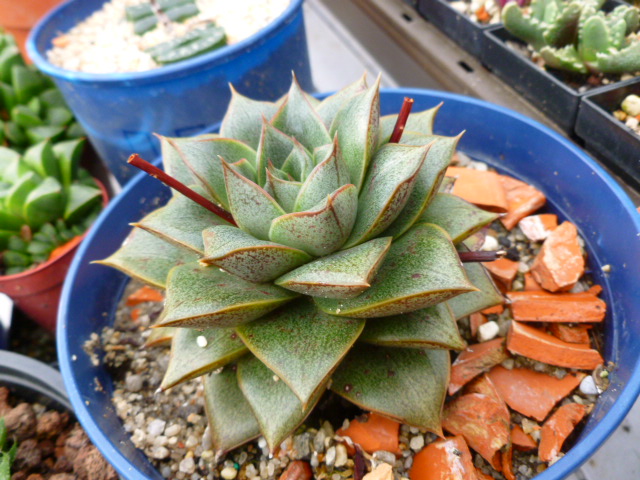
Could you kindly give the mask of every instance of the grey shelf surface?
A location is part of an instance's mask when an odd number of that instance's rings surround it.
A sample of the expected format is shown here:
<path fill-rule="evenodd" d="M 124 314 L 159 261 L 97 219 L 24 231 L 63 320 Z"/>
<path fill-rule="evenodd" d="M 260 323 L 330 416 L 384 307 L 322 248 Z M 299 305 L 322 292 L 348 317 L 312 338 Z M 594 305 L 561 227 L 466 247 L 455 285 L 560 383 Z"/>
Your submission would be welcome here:
<path fill-rule="evenodd" d="M 373 75 L 382 74 L 382 85 L 386 87 L 405 86 L 449 91 L 469 95 L 513 109 L 538 121 L 563 134 L 552 122 L 503 82 L 497 79 L 476 60 L 458 47 L 447 37 L 418 15 L 412 7 L 400 0 L 306 0 L 305 13 L 310 55 L 315 86 L 320 91 L 333 91 L 355 80 L 365 71 Z M 636 402 L 626 419 L 605 444 L 578 470 L 567 479 L 574 480 L 640 479 L 640 403 Z M 640 196 L 636 191 L 626 188 L 636 205 L 640 204 Z"/>

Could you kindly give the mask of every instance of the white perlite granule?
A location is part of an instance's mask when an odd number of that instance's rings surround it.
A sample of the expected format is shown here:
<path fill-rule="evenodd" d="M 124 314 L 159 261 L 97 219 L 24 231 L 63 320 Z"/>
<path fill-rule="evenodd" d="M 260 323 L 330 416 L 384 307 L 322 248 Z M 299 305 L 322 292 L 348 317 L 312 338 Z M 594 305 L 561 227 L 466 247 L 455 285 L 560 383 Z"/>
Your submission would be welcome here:
<path fill-rule="evenodd" d="M 141 36 L 134 33 L 133 23 L 125 19 L 125 7 L 136 4 L 143 3 L 148 0 L 111 0 L 89 17 L 66 33 L 53 40 L 54 47 L 47 52 L 48 60 L 53 64 L 64 69 L 92 73 L 107 73 L 143 71 L 160 67 L 145 50 L 160 43 L 179 37 L 209 21 L 213 21 L 225 30 L 228 44 L 236 43 L 250 36 L 279 17 L 289 4 L 291 0 L 195 0 L 200 13 L 182 22 L 173 22 L 168 27 L 159 23 L 157 27 Z"/>

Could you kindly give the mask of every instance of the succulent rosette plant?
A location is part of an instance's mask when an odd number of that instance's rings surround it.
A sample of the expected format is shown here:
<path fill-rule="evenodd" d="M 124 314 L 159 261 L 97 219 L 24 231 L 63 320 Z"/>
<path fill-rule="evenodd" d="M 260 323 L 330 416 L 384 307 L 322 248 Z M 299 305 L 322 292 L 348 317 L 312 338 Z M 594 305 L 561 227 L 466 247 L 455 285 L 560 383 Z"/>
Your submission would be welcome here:
<path fill-rule="evenodd" d="M 165 307 L 152 335 L 172 335 L 170 362 L 162 383 L 163 390 L 203 375 L 206 405 L 214 447 L 222 453 L 263 434 L 272 450 L 302 423 L 327 388 L 364 409 L 441 434 L 441 415 L 449 379 L 450 359 L 448 350 L 465 348 L 455 320 L 503 301 L 481 264 L 461 262 L 461 252 L 474 247 L 467 238 L 497 218 L 497 214 L 481 210 L 442 190 L 442 181 L 460 138 L 433 135 L 432 126 L 438 107 L 398 119 L 398 115 L 380 116 L 379 81 L 368 88 L 364 78 L 319 102 L 301 90 L 294 78 L 289 94 L 276 103 L 254 101 L 235 92 L 219 133 L 191 138 L 161 138 L 165 174 L 152 168 L 146 170 L 187 194 L 176 193 L 168 203 L 140 220 L 122 247 L 103 262 L 166 291 Z M 144 162 L 134 155 L 129 162 L 141 166 Z"/>

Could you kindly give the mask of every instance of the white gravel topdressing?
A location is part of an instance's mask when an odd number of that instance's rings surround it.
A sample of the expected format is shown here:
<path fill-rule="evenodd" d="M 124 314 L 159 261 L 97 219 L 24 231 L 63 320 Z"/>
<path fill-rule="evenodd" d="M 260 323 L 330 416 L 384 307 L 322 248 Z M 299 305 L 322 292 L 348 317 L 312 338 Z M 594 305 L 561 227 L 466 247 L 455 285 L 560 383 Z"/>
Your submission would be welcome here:
<path fill-rule="evenodd" d="M 133 23 L 125 19 L 125 7 L 145 2 L 141 0 L 112 0 L 104 4 L 103 8 L 67 32 L 54 39 L 54 47 L 47 52 L 48 60 L 53 64 L 64 69 L 92 73 L 107 73 L 143 71 L 161 67 L 144 50 L 163 42 L 179 37 L 209 21 L 213 21 L 225 30 L 228 45 L 245 39 L 266 26 L 279 16 L 289 4 L 291 0 L 196 0 L 196 4 L 201 13 L 181 23 L 175 22 L 168 26 L 160 24 L 154 29 L 140 36 L 134 33 Z"/>

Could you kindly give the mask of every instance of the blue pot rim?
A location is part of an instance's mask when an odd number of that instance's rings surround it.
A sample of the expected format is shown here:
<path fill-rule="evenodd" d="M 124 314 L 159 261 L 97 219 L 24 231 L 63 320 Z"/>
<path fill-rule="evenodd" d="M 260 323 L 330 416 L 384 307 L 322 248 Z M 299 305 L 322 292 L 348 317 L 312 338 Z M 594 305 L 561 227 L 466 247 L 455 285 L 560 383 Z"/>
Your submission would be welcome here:
<path fill-rule="evenodd" d="M 60 12 L 68 8 L 75 2 L 80 2 L 84 0 L 67 0 L 53 9 L 37 23 L 30 33 L 27 40 L 27 53 L 37 67 L 46 74 L 59 79 L 72 82 L 94 83 L 108 85 L 144 83 L 152 81 L 164 81 L 219 64 L 225 63 L 274 35 L 285 25 L 292 21 L 301 9 L 304 0 L 290 0 L 290 4 L 279 16 L 266 26 L 240 42 L 213 51 L 178 63 L 140 72 L 132 72 L 97 74 L 67 70 L 51 64 L 46 57 L 46 52 L 41 52 L 38 48 L 36 42 L 45 26 L 50 22 L 54 21 Z"/>
<path fill-rule="evenodd" d="M 58 313 L 57 347 L 61 371 L 75 414 L 94 444 L 100 444 L 100 449 L 104 455 L 122 475 L 130 475 L 132 467 L 128 459 L 113 445 L 111 441 L 95 423 L 81 397 L 72 373 L 70 356 L 67 342 L 65 318 L 73 311 L 68 299 L 74 278 L 83 266 L 80 261 L 95 238 L 97 229 L 92 229 L 81 244 L 68 272 L 63 288 Z M 606 414 L 586 437 L 578 442 L 568 453 L 542 473 L 535 476 L 535 480 L 556 480 L 563 479 L 585 462 L 617 428 L 629 411 L 640 393 L 640 357 L 633 368 L 633 373 L 617 399 Z M 394 89 L 381 89 L 381 94 L 394 92 L 409 97 L 417 97 L 424 95 L 436 96 L 444 100 L 459 101 L 492 110 L 527 124 L 531 127 L 541 131 L 581 158 L 592 170 L 611 190 L 626 212 L 635 212 L 631 217 L 636 230 L 640 236 L 640 215 L 636 214 L 636 207 L 624 190 L 598 163 L 570 141 L 551 129 L 519 113 L 504 107 L 463 95 L 432 90 L 411 88 L 396 88 Z M 141 171 L 125 187 L 119 196 L 112 200 L 95 223 L 96 226 L 113 211 L 117 209 L 125 193 L 133 189 L 147 175 Z M 322 99 L 326 94 L 319 94 Z"/>

